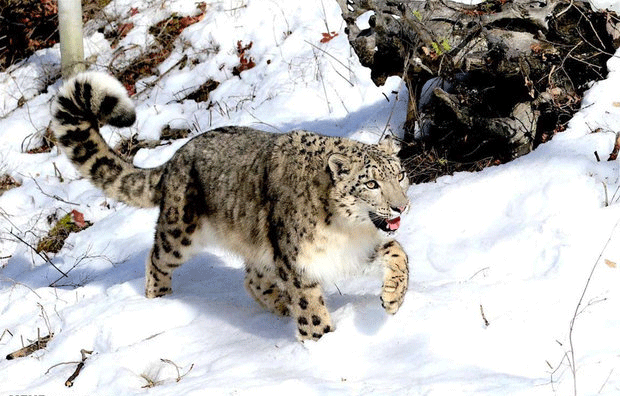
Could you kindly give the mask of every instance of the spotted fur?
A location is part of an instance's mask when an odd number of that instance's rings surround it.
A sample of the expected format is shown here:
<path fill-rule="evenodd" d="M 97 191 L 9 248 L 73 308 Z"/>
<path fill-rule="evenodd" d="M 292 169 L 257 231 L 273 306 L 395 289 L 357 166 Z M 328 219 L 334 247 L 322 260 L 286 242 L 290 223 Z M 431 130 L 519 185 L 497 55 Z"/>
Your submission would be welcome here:
<path fill-rule="evenodd" d="M 317 339 L 334 328 L 322 294 L 321 282 L 354 273 L 376 262 L 383 267 L 384 275 L 381 300 L 386 312 L 394 314 L 402 304 L 408 284 L 408 259 L 401 246 L 389 237 L 391 232 L 399 227 L 401 214 L 410 204 L 405 193 L 408 183 L 397 155 L 398 147 L 389 139 L 375 145 L 303 131 L 274 134 L 243 127 L 223 127 L 197 136 L 181 147 L 167 163 L 152 169 L 140 169 L 124 161 L 108 147 L 99 132 L 99 125 L 130 126 L 135 120 L 135 111 L 121 84 L 113 78 L 100 73 L 84 73 L 66 82 L 59 92 L 53 108 L 54 130 L 59 144 L 81 173 L 112 198 L 139 207 L 158 206 L 160 210 L 155 232 L 154 244 L 146 262 L 146 297 L 159 297 L 172 292 L 172 272 L 190 257 L 195 247 L 216 243 L 242 256 L 246 264 L 246 288 L 261 306 L 277 314 L 292 316 L 297 324 L 297 335 L 300 340 Z"/>

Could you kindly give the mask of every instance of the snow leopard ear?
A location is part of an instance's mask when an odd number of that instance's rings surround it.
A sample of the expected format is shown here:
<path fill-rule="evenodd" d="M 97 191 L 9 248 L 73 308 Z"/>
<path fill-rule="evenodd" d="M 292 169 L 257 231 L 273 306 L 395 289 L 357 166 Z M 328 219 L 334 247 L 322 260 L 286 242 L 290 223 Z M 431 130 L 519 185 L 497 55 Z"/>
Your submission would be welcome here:
<path fill-rule="evenodd" d="M 379 147 L 389 154 L 396 154 L 401 150 L 401 146 L 399 142 L 391 135 L 386 135 L 380 142 L 378 145 Z"/>
<path fill-rule="evenodd" d="M 340 176 L 344 174 L 349 174 L 351 169 L 351 164 L 349 158 L 342 154 L 335 153 L 328 156 L 328 167 L 331 172 L 332 176 Z"/>

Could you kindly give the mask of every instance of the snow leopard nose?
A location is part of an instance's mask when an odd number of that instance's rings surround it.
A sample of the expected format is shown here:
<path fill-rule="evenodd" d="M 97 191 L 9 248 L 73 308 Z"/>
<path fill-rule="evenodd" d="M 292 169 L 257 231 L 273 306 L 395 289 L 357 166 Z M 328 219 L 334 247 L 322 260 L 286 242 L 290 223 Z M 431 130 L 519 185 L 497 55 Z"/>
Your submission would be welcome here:
<path fill-rule="evenodd" d="M 396 212 L 400 214 L 401 213 L 403 213 L 406 209 L 408 205 L 404 205 L 402 206 L 391 206 L 391 209 Z"/>

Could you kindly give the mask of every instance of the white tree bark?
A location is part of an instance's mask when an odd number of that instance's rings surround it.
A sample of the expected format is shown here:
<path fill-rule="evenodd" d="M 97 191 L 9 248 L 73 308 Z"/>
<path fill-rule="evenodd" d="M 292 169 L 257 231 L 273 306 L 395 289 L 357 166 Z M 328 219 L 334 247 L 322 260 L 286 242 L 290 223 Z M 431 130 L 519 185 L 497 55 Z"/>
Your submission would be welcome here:
<path fill-rule="evenodd" d="M 66 79 L 79 72 L 85 70 L 83 43 L 82 24 L 82 11 L 81 0 L 58 0 L 58 11 L 60 40 L 62 77 Z"/>

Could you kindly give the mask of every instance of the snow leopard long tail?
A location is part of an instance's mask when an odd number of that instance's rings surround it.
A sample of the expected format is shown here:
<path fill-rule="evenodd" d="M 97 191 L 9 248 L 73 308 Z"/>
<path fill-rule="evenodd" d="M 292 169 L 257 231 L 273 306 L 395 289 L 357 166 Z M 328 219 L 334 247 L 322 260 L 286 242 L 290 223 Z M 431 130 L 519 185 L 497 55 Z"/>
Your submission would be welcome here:
<path fill-rule="evenodd" d="M 160 184 L 164 168 L 141 169 L 122 159 L 104 140 L 99 131 L 99 125 L 108 124 L 119 127 L 127 127 L 135 122 L 136 116 L 134 107 L 121 83 L 107 74 L 96 72 L 85 72 L 77 75 L 69 80 L 61 87 L 52 107 L 53 121 L 53 130 L 59 145 L 83 175 L 104 191 L 107 196 L 136 207 L 151 207 L 159 205 Z"/>

